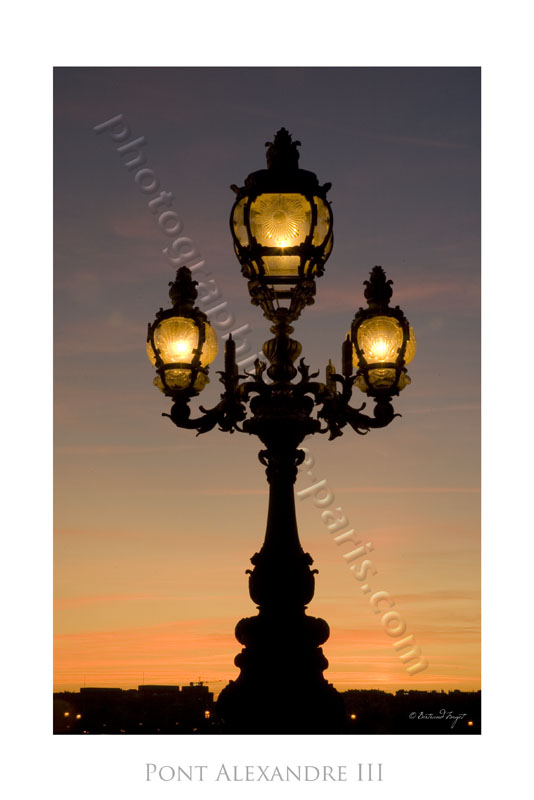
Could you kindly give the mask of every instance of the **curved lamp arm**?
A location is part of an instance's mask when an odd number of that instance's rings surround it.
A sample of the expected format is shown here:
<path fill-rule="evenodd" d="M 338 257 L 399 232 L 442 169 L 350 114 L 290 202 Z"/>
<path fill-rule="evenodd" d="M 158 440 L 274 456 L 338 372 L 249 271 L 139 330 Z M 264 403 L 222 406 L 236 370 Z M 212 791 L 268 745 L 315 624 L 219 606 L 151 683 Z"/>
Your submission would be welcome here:
<path fill-rule="evenodd" d="M 247 417 L 246 403 L 252 393 L 262 394 L 265 390 L 265 384 L 256 379 L 250 380 L 250 376 L 238 374 L 237 370 L 232 369 L 218 373 L 225 389 L 218 404 L 209 410 L 200 405 L 201 416 L 190 419 L 191 411 L 189 405 L 192 396 L 187 390 L 175 396 L 170 415 L 166 413 L 161 414 L 171 419 L 178 427 L 197 430 L 197 435 L 208 432 L 218 425 L 220 430 L 232 433 L 236 430 L 244 432 L 239 424 Z"/>
<path fill-rule="evenodd" d="M 327 387 L 327 392 L 321 396 L 322 407 L 317 416 L 326 422 L 326 428 L 322 429 L 322 433 L 330 432 L 329 440 L 331 440 L 343 434 L 342 428 L 349 424 L 355 432 L 364 436 L 371 429 L 386 427 L 395 417 L 402 416 L 395 413 L 389 397 L 377 399 L 373 417 L 361 413 L 366 406 L 365 402 L 358 408 L 351 407 L 349 403 L 355 378 L 351 376 L 346 377 L 335 373 L 330 376 L 331 386 Z M 338 393 L 334 387 L 336 383 L 341 383 L 342 391 Z"/>

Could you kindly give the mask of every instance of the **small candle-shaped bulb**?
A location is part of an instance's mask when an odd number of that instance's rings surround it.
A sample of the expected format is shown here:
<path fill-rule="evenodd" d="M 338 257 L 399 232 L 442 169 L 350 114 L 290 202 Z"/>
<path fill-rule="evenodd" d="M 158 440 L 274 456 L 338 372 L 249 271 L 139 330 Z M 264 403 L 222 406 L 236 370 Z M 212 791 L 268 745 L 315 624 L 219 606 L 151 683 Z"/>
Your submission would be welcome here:
<path fill-rule="evenodd" d="M 237 368 L 235 357 L 236 353 L 236 346 L 231 334 L 230 333 L 225 345 L 225 372 L 227 377 L 232 377 L 236 374 Z"/>
<path fill-rule="evenodd" d="M 326 386 L 329 391 L 334 392 L 336 391 L 336 383 L 332 376 L 336 373 L 336 369 L 330 358 L 328 365 L 326 367 Z"/>
<path fill-rule="evenodd" d="M 352 374 L 353 370 L 352 355 L 353 348 L 351 339 L 349 333 L 348 333 L 343 343 L 342 348 L 342 372 L 345 378 L 349 378 Z"/>

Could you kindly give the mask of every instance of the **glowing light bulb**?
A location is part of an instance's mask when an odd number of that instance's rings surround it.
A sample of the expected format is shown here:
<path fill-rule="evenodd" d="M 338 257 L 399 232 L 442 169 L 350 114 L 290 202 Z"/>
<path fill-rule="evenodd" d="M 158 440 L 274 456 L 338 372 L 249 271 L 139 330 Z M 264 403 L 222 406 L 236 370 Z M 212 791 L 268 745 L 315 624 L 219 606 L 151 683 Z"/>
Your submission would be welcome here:
<path fill-rule="evenodd" d="M 178 361 L 188 361 L 191 354 L 191 342 L 185 339 L 179 339 L 172 341 L 170 349 L 172 354 L 176 359 Z"/>
<path fill-rule="evenodd" d="M 384 361 L 389 352 L 390 348 L 388 341 L 384 337 L 379 337 L 372 342 L 370 349 L 370 360 L 375 361 Z"/>
<path fill-rule="evenodd" d="M 284 248 L 291 245 L 291 239 L 296 237 L 298 233 L 298 226 L 295 221 L 288 212 L 287 208 L 282 208 L 279 206 L 276 210 L 272 212 L 272 216 L 269 222 L 265 223 L 265 230 L 267 238 L 274 239 L 275 245 Z"/>

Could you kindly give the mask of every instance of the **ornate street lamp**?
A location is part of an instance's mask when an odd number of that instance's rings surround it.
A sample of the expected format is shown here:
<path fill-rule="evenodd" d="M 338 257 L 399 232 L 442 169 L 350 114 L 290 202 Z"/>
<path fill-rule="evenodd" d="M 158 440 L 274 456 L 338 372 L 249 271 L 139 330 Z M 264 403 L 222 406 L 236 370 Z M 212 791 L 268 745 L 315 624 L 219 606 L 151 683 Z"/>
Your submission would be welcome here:
<path fill-rule="evenodd" d="M 197 294 L 196 288 L 197 282 L 192 280 L 190 270 L 183 266 L 178 272 L 175 281 L 169 283 L 170 289 L 169 293 L 173 306 L 166 310 L 160 309 L 154 322 L 148 326 L 146 349 L 149 359 L 156 368 L 157 373 L 154 384 L 168 396 L 175 398 L 193 396 L 203 389 L 208 381 L 208 366 L 216 357 L 218 348 L 216 334 L 209 324 L 206 315 L 194 305 Z"/>
<path fill-rule="evenodd" d="M 346 721 L 341 697 L 323 675 L 328 663 L 320 647 L 330 636 L 327 622 L 304 613 L 314 594 L 313 558 L 299 544 L 293 486 L 305 453 L 299 447 L 308 434 L 329 433 L 331 439 L 341 435 L 348 424 L 359 434 L 388 425 L 395 416 L 390 400 L 410 382 L 405 367 L 415 353 L 414 333 L 399 307 L 389 308 L 392 288 L 381 267 L 375 267 L 364 291 L 370 308 L 358 311 L 342 348 L 342 374 L 329 362 L 325 382 L 316 381 L 303 361 L 299 342 L 291 338 L 292 325 L 306 306 L 314 302 L 315 281 L 322 273 L 333 244 L 332 215 L 326 196 L 330 183 L 320 187 L 315 174 L 299 169 L 297 143 L 282 127 L 267 151 L 268 169 L 252 173 L 238 193 L 230 218 L 235 249 L 252 298 L 272 324 L 273 338 L 264 343 L 263 352 L 270 366 L 257 359 L 253 374 L 239 375 L 235 357 L 235 344 L 230 334 L 225 346 L 225 364 L 220 379 L 225 389 L 217 405 L 191 420 L 189 401 L 207 383 L 207 370 L 216 353 L 215 335 L 201 312 L 193 306 L 197 293 L 188 268 L 182 267 L 171 287 L 172 310 L 160 311 L 148 331 L 147 349 L 157 373 L 155 384 L 174 401 L 169 417 L 177 426 L 205 432 L 218 425 L 221 430 L 257 435 L 265 447 L 258 453 L 269 483 L 269 502 L 266 532 L 262 547 L 252 558 L 253 570 L 248 570 L 250 595 L 260 613 L 237 622 L 236 637 L 244 647 L 234 660 L 241 674 L 221 691 L 216 711 L 227 733 L 343 733 Z M 372 418 L 349 406 L 354 384 L 376 401 Z"/>

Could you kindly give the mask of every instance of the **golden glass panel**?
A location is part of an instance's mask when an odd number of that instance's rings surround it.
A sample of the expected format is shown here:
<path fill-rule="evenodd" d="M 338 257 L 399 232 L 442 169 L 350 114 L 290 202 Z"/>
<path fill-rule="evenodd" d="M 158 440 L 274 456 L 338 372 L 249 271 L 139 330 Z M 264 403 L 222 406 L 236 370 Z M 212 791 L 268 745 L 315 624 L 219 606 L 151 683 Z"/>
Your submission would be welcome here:
<path fill-rule="evenodd" d="M 402 346 L 403 338 L 402 327 L 396 319 L 388 316 L 376 316 L 366 320 L 360 325 L 357 331 L 358 345 L 368 364 L 395 362 L 398 356 L 398 349 Z"/>
<path fill-rule="evenodd" d="M 411 325 L 409 328 L 409 338 L 406 345 L 405 356 L 405 365 L 411 362 L 416 352 L 417 345 L 414 330 Z"/>
<path fill-rule="evenodd" d="M 154 332 L 154 346 L 159 352 L 160 357 L 164 363 L 190 363 L 194 356 L 194 350 L 198 347 L 199 330 L 192 319 L 181 317 L 171 317 L 159 323 Z M 147 348 L 147 353 L 155 365 L 156 359 L 149 342 Z"/>
<path fill-rule="evenodd" d="M 276 276 L 297 276 L 299 272 L 300 258 L 299 256 L 262 256 L 266 275 L 275 277 Z"/>
<path fill-rule="evenodd" d="M 369 386 L 364 376 L 359 374 L 355 381 L 355 386 L 365 393 L 369 388 L 374 389 L 389 389 L 395 384 L 395 370 L 391 368 L 385 368 L 383 369 L 373 369 L 369 370 Z M 396 389 L 400 391 L 410 384 L 411 380 L 406 372 L 401 372 Z"/>
<path fill-rule="evenodd" d="M 184 388 L 189 388 L 191 377 L 191 369 L 173 369 L 165 371 L 165 379 L 168 387 L 177 389 Z M 194 390 L 201 391 L 209 381 L 209 377 L 204 372 L 199 372 L 194 383 Z M 155 386 L 163 392 L 165 389 L 162 378 L 157 374 L 153 382 Z"/>
<path fill-rule="evenodd" d="M 233 227 L 236 238 L 237 238 L 242 246 L 248 246 L 249 240 L 247 230 L 244 221 L 244 210 L 247 199 L 245 196 L 235 206 L 233 214 Z"/>
<path fill-rule="evenodd" d="M 324 201 L 319 197 L 314 197 L 314 200 L 317 207 L 317 222 L 313 234 L 312 243 L 314 246 L 318 246 L 322 245 L 328 233 L 330 226 L 330 210 Z"/>
<path fill-rule="evenodd" d="M 403 337 L 402 327 L 394 317 L 376 316 L 363 322 L 357 332 L 358 344 L 368 364 L 397 362 L 398 350 L 402 345 Z M 416 351 L 416 341 L 413 326 L 409 326 L 409 338 L 406 345 L 405 358 L 405 364 L 411 363 Z M 354 346 L 353 348 L 353 363 L 355 367 L 359 367 L 359 361 Z"/>
<path fill-rule="evenodd" d="M 160 322 L 154 331 L 154 344 L 157 349 L 163 362 L 167 364 L 174 363 L 191 363 L 195 355 L 194 350 L 198 347 L 199 331 L 197 326 L 193 320 L 185 317 L 171 317 Z M 205 341 L 202 347 L 202 352 L 199 365 L 205 367 L 213 361 L 217 354 L 217 338 L 214 330 L 206 322 L 205 329 Z M 149 340 L 147 344 L 147 355 L 152 363 L 156 365 L 156 357 Z"/>
<path fill-rule="evenodd" d="M 405 387 L 411 383 L 411 380 L 409 376 L 406 372 L 402 372 L 399 378 L 398 384 L 397 387 L 399 391 L 405 388 Z"/>
<path fill-rule="evenodd" d="M 202 355 L 200 361 L 201 366 L 206 367 L 213 362 L 217 355 L 218 351 L 218 342 L 216 333 L 212 327 L 206 321 L 205 326 L 205 340 L 202 349 Z"/>
<path fill-rule="evenodd" d="M 267 193 L 260 195 L 250 206 L 250 228 L 253 235 L 260 245 L 266 247 L 290 247 L 302 244 L 310 232 L 312 215 L 310 202 L 302 195 L 297 193 L 286 193 L 282 194 Z"/>

